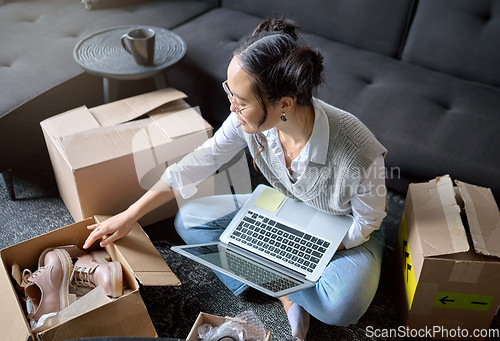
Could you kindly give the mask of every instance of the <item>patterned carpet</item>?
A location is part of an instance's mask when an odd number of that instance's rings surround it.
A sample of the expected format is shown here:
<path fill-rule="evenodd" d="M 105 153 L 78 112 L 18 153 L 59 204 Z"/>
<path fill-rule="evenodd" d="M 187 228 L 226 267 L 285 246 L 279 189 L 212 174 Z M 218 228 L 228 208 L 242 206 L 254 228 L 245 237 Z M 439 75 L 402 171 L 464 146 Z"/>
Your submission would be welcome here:
<path fill-rule="evenodd" d="M 161 222 L 144 228 L 159 251 L 183 284 L 178 287 L 142 287 L 140 291 L 159 336 L 163 337 L 182 338 L 186 337 L 200 311 L 222 316 L 234 316 L 244 311 L 250 310 L 255 312 L 266 327 L 272 331 L 272 340 L 279 341 L 291 340 L 287 319 L 279 301 L 268 297 L 250 288 L 239 297 L 234 297 L 210 270 L 170 251 L 170 246 L 182 244 L 172 225 L 172 218 Z M 10 201 L 4 183 L 0 178 L 0 249 L 74 222 L 59 196 L 52 173 L 40 174 L 14 174 L 14 183 L 17 201 Z M 312 318 L 307 341 L 352 340 L 378 340 L 382 338 L 367 337 L 367 332 L 370 328 L 385 329 L 396 329 L 400 326 L 397 287 L 397 272 L 399 268 L 395 252 L 397 239 L 397 231 L 404 203 L 404 196 L 394 193 L 389 193 L 389 213 L 385 220 L 387 235 L 387 245 L 385 251 L 380 284 L 372 305 L 356 325 L 345 327 L 328 326 Z M 497 315 L 491 327 L 499 330 L 500 320 Z M 399 337 L 388 337 L 383 340 L 399 340 Z M 408 338 L 408 340 L 428 340 Z"/>

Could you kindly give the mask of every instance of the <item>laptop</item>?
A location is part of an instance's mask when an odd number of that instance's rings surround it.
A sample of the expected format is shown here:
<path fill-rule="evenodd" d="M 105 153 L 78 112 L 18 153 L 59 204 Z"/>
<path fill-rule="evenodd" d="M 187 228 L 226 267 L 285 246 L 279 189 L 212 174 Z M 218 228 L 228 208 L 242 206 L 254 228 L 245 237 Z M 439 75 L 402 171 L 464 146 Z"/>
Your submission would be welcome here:
<path fill-rule="evenodd" d="M 220 237 L 218 242 L 177 246 L 171 247 L 172 250 L 197 262 L 238 280 L 273 297 L 279 297 L 314 286 L 333 256 L 345 235 L 355 221 L 351 215 L 339 216 L 324 213 L 300 201 L 285 196 L 275 189 L 261 184 L 256 188 L 247 202 L 241 208 Z"/>

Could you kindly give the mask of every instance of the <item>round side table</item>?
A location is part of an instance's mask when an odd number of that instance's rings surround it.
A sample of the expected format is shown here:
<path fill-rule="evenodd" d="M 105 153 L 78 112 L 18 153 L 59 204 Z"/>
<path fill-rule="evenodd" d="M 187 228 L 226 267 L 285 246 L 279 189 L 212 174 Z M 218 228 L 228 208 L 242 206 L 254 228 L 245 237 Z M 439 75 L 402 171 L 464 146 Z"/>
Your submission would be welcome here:
<path fill-rule="evenodd" d="M 117 99 L 117 90 L 116 81 L 123 80 L 135 80 L 153 77 L 157 88 L 162 88 L 166 87 L 164 71 L 184 57 L 186 50 L 186 43 L 176 34 L 163 28 L 148 26 L 121 26 L 100 31 L 87 36 L 77 43 L 73 51 L 74 60 L 88 73 L 103 77 L 104 99 L 105 104 Z M 155 41 L 155 52 L 154 63 L 150 66 L 142 66 L 135 63 L 133 56 L 122 47 L 121 40 L 122 35 L 136 28 L 151 28 L 156 32 Z"/>

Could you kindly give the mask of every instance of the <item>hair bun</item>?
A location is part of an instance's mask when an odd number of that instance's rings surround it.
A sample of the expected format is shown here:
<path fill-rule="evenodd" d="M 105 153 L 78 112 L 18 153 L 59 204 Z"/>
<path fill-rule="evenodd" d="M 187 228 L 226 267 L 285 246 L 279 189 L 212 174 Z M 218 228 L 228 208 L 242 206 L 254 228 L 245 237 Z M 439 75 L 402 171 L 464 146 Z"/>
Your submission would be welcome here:
<path fill-rule="evenodd" d="M 321 53 L 317 50 L 312 50 L 311 57 L 311 61 L 313 68 L 312 76 L 313 78 L 313 85 L 315 86 L 319 86 L 323 81 L 322 72 L 323 74 L 324 67 L 323 63 L 324 59 Z"/>
<path fill-rule="evenodd" d="M 296 31 L 300 29 L 300 26 L 294 21 L 290 19 L 269 18 L 262 21 L 255 29 L 252 35 L 253 36 L 259 35 L 263 32 L 269 32 L 282 33 L 291 36 L 294 40 L 298 40 L 298 35 Z"/>

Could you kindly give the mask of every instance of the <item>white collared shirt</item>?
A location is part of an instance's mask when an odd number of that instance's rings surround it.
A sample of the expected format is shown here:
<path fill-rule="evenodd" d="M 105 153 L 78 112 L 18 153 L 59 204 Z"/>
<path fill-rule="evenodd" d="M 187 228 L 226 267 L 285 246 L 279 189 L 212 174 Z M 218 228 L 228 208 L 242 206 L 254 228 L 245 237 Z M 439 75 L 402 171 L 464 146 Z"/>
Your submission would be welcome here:
<path fill-rule="evenodd" d="M 315 115 L 312 133 L 306 144 L 297 157 L 293 159 L 290 167 L 293 173 L 289 174 L 290 178 L 294 183 L 303 174 L 309 161 L 324 165 L 326 163 L 327 153 L 327 148 L 324 146 L 328 146 L 330 131 L 327 117 L 321 107 L 315 107 Z M 276 128 L 272 128 L 264 132 L 263 133 L 267 140 L 268 144 L 283 164 L 285 165 L 285 155 Z"/>

